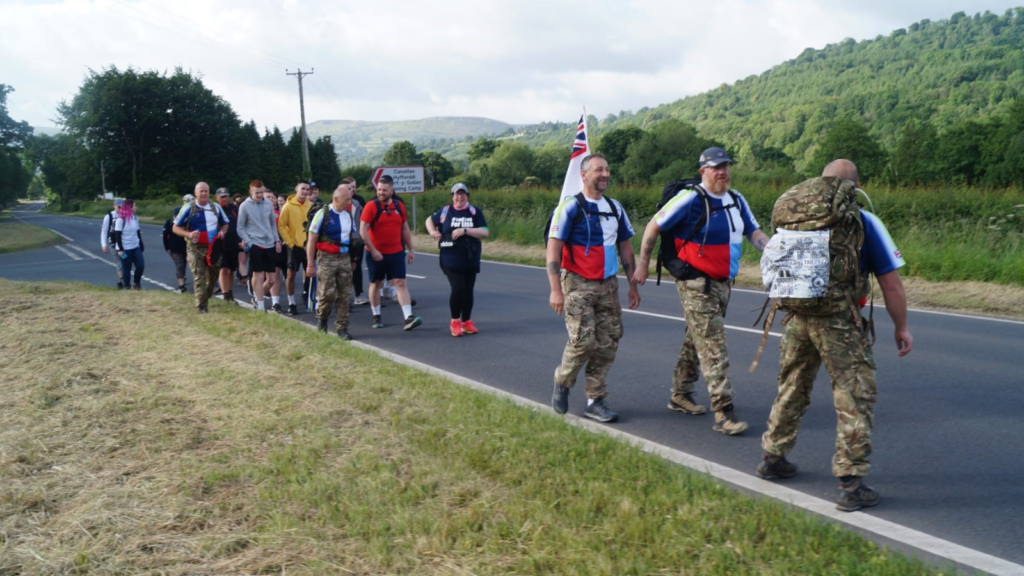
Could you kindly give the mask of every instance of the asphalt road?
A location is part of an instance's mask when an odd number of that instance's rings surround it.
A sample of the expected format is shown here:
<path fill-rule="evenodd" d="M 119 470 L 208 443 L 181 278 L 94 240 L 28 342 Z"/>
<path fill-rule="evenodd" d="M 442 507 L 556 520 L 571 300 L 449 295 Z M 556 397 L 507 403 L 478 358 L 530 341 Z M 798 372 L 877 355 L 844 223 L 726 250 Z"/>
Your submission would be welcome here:
<path fill-rule="evenodd" d="M 915 311 L 909 315 L 915 350 L 906 358 L 897 358 L 891 322 L 880 301 L 875 306 L 879 390 L 870 482 L 883 496 L 882 504 L 866 513 L 1017 564 L 1024 564 L 1024 323 Z M 542 403 L 550 402 L 552 375 L 566 340 L 564 324 L 547 306 L 547 281 L 541 268 L 485 262 L 477 283 L 474 316 L 480 335 L 455 339 L 448 334 L 448 285 L 434 256 L 421 254 L 409 269 L 411 289 L 424 325 L 411 332 L 402 332 L 400 308 L 393 303 L 383 310 L 385 330 L 371 330 L 369 307 L 356 307 L 350 331 L 355 339 Z M 752 475 L 761 455 L 760 440 L 775 392 L 778 361 L 778 324 L 755 374 L 746 371 L 760 341 L 760 330 L 750 328 L 764 301 L 763 293 L 735 290 L 727 318 L 737 414 L 752 425 L 741 437 L 726 437 L 711 430 L 713 415 L 688 416 L 666 410 L 672 370 L 684 328 L 679 301 L 673 284 L 655 287 L 653 281 L 641 289 L 642 303 L 638 312 L 624 314 L 625 335 L 609 380 L 609 405 L 622 415 L 616 428 Z M 112 287 L 117 282 L 113 267 L 85 254 L 107 257 L 99 251 L 99 220 L 38 214 L 28 205 L 14 214 L 22 220 L 48 227 L 71 239 L 66 245 L 0 256 L 0 276 L 23 281 L 71 280 Z M 784 484 L 806 494 L 833 501 L 838 484 L 829 471 L 836 433 L 829 380 L 821 370 L 796 448 L 789 458 L 800 466 L 800 474 Z M 143 225 L 147 261 L 145 289 L 176 285 L 172 262 L 162 250 L 159 226 Z M 570 397 L 570 412 L 581 414 L 586 401 L 579 383 Z M 702 382 L 698 384 L 698 400 L 707 405 L 707 393 Z M 315 323 L 312 313 L 297 317 L 306 323 Z"/>

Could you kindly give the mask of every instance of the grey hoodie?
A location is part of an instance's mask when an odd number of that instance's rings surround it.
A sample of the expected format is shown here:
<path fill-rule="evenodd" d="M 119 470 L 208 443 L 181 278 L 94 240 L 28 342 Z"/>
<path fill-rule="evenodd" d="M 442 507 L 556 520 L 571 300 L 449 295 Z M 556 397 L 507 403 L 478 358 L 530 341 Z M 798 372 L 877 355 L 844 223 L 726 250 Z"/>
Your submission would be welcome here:
<path fill-rule="evenodd" d="M 273 248 L 276 242 L 280 241 L 276 219 L 272 203 L 266 199 L 256 202 L 249 198 L 241 204 L 239 209 L 237 229 L 239 237 L 248 246 L 254 245 L 264 248 Z"/>

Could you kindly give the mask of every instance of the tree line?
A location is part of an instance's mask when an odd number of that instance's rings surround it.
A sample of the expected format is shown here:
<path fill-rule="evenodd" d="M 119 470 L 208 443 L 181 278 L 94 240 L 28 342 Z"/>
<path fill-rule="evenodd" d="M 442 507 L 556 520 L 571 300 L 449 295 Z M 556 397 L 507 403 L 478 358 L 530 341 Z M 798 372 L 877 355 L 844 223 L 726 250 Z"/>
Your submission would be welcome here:
<path fill-rule="evenodd" d="M 25 146 L 31 137 L 32 129 L 26 121 L 18 122 L 10 117 L 7 108 L 7 95 L 13 91 L 12 87 L 0 83 L 0 208 L 11 206 L 17 202 L 18 198 L 24 197 L 32 180 L 32 176 L 30 171 L 23 161 L 23 154 Z"/>

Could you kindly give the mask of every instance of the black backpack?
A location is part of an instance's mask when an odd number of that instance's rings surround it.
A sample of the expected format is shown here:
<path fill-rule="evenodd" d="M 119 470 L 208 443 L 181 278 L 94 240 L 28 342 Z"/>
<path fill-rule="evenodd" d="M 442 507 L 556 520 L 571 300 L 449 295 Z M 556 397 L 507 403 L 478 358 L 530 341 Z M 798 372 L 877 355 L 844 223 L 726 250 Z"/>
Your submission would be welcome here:
<path fill-rule="evenodd" d="M 109 221 L 107 236 L 107 241 L 108 245 L 112 246 L 116 246 L 115 241 L 114 235 L 115 231 L 115 224 L 117 217 L 117 211 L 111 211 L 104 217 L 110 220 Z"/>
<path fill-rule="evenodd" d="M 376 211 L 372 221 L 368 224 L 368 229 L 372 229 L 379 219 L 381 214 L 384 210 L 384 206 L 380 200 L 375 198 L 373 202 L 376 204 Z M 404 204 L 397 196 L 393 196 L 393 203 L 396 209 L 401 215 L 406 216 L 406 213 Z"/>
<path fill-rule="evenodd" d="M 571 229 L 580 223 L 586 215 L 592 215 L 600 217 L 615 217 L 617 224 L 620 218 L 614 201 L 609 198 L 608 202 L 611 212 L 590 211 L 587 207 L 588 203 L 582 191 L 573 196 L 578 206 L 578 208 L 570 225 L 570 232 L 565 243 L 565 247 L 570 247 L 572 238 Z M 547 246 L 551 224 L 554 214 L 554 210 L 548 220 L 544 229 L 545 247 Z M 575 264 L 573 250 L 568 251 L 570 257 L 570 261 Z"/>
<path fill-rule="evenodd" d="M 703 278 L 710 280 L 704 273 L 678 258 L 674 243 L 675 239 L 672 230 L 662 230 L 656 269 L 657 273 L 656 285 L 660 285 L 661 273 L 663 266 L 674 277 L 680 280 Z M 706 208 L 683 241 L 684 245 L 693 239 L 694 235 L 705 225 L 711 212 L 710 201 L 707 194 L 700 185 L 702 181 L 698 178 L 675 180 L 668 182 L 663 189 L 661 199 L 655 210 L 659 211 L 681 192 L 685 190 L 694 190 L 702 199 Z M 736 194 L 731 188 L 728 192 L 736 206 L 741 206 Z M 704 239 L 700 245 L 703 247 Z"/>

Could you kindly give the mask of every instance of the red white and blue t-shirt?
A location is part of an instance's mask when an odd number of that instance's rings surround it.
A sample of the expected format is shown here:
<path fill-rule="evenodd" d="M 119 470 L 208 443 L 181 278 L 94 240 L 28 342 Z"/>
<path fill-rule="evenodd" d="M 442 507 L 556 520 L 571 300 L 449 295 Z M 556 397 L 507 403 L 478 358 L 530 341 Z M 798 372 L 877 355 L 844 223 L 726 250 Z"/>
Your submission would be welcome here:
<path fill-rule="evenodd" d="M 580 208 L 575 196 L 566 196 L 554 210 L 548 236 L 567 242 L 562 255 L 562 268 L 573 272 L 589 280 L 602 280 L 615 276 L 619 266 L 617 252 L 618 244 L 629 239 L 634 235 L 634 231 L 621 204 L 614 199 L 603 197 L 597 201 L 586 199 L 586 215 L 574 226 L 572 225 L 577 213 Z M 598 217 L 597 213 L 612 214 L 610 203 L 614 203 L 618 219 L 611 215 Z"/>
<path fill-rule="evenodd" d="M 222 208 L 217 204 L 210 202 L 203 206 L 193 203 L 183 206 L 173 223 L 190 231 L 197 231 L 200 233 L 195 243 L 202 244 L 209 244 L 217 234 L 220 227 L 229 224 L 229 220 Z"/>
<path fill-rule="evenodd" d="M 861 252 L 861 268 L 873 274 L 877 277 L 893 271 L 905 265 L 905 261 L 884 225 L 874 214 L 862 210 L 861 214 L 865 232 L 865 239 Z"/>
<path fill-rule="evenodd" d="M 673 236 L 678 257 L 715 280 L 731 280 L 738 274 L 743 237 L 748 236 L 760 228 L 747 203 L 740 193 L 734 190 L 720 196 L 707 192 L 708 208 L 701 194 L 693 190 L 689 190 L 671 199 L 655 216 L 655 222 L 663 230 L 671 230 Z M 708 209 L 710 213 L 706 222 L 690 237 L 692 230 Z M 683 242 L 689 236 L 689 241 Z"/>
<path fill-rule="evenodd" d="M 335 211 L 333 204 L 327 204 L 326 209 L 321 209 L 315 212 L 308 229 L 310 233 L 320 235 L 322 231 L 326 237 L 340 245 L 332 244 L 328 242 L 317 242 L 316 249 L 335 254 L 348 252 L 355 223 L 353 213 L 355 207 L 350 205 L 350 209 L 339 212 Z"/>

